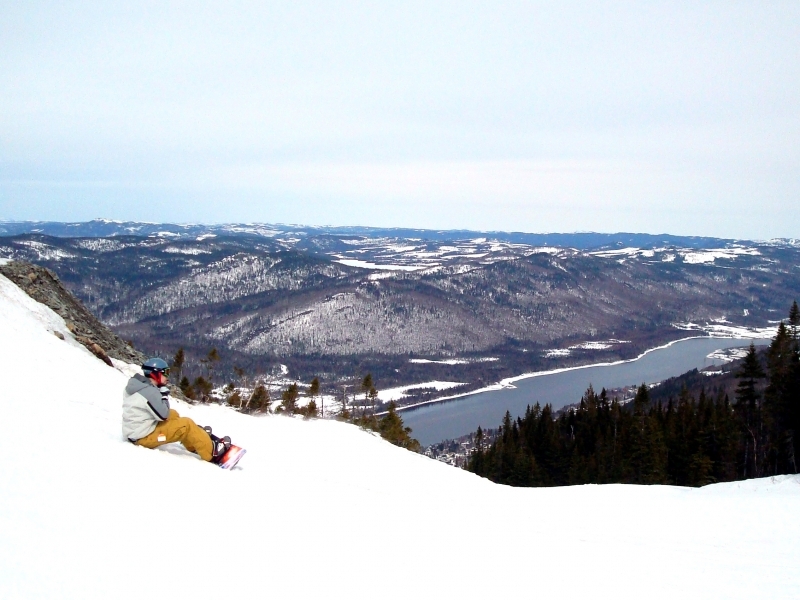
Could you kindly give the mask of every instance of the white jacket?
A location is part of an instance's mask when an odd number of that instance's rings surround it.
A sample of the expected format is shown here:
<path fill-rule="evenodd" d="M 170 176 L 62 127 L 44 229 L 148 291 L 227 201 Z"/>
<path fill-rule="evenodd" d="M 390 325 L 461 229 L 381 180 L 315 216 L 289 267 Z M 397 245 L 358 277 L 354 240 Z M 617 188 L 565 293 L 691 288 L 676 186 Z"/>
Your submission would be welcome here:
<path fill-rule="evenodd" d="M 170 408 L 168 398 L 147 378 L 140 374 L 136 374 L 128 382 L 123 392 L 123 406 L 122 431 L 124 438 L 130 441 L 135 441 L 145 437 L 153 431 L 158 423 L 167 419 Z"/>

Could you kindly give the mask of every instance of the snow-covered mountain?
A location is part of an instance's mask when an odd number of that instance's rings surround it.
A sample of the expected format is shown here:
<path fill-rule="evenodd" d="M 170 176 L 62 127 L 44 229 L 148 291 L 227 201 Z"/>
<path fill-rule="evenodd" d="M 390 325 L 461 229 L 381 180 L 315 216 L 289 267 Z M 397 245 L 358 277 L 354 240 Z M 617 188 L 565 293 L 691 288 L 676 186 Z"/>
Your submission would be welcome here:
<path fill-rule="evenodd" d="M 212 346 L 219 349 L 223 358 L 217 373 L 226 378 L 234 378 L 234 364 L 258 375 L 287 364 L 292 377 L 307 381 L 319 376 L 327 386 L 372 371 L 382 388 L 436 381 L 461 382 L 472 390 L 523 373 L 573 365 L 632 358 L 646 350 L 686 335 L 685 329 L 706 331 L 719 322 L 731 327 L 764 327 L 783 315 L 800 293 L 800 248 L 788 244 L 716 242 L 716 246 L 622 245 L 623 239 L 599 249 L 533 245 L 485 237 L 438 239 L 383 237 L 368 234 L 283 231 L 213 234 L 200 229 L 189 235 L 144 234 L 70 238 L 28 234 L 0 238 L 0 256 L 38 263 L 56 272 L 64 284 L 119 335 L 155 352 L 171 355 L 184 346 L 193 371 Z"/>
<path fill-rule="evenodd" d="M 305 421 L 279 416 L 249 417 L 219 406 L 175 405 L 180 412 L 231 436 L 249 451 L 237 470 L 225 472 L 176 447 L 148 450 L 130 445 L 120 437 L 121 392 L 131 367 L 118 361 L 110 368 L 73 340 L 64 321 L 0 275 L 0 422 L 4 424 L 0 453 L 0 597 L 11 600 L 38 598 L 81 599 L 140 598 L 144 595 L 171 598 L 418 598 L 514 596 L 545 598 L 794 598 L 800 582 L 796 561 L 800 548 L 800 477 L 790 476 L 689 489 L 616 485 L 536 489 L 506 488 L 396 447 L 351 425 L 330 421 Z"/>

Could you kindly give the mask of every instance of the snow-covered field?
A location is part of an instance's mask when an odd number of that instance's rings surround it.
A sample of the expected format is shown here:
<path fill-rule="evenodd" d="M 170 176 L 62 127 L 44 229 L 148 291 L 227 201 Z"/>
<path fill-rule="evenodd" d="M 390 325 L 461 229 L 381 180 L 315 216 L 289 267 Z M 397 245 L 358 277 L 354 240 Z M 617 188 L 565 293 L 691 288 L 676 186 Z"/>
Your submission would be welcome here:
<path fill-rule="evenodd" d="M 487 362 L 495 362 L 500 359 L 496 357 L 482 357 L 480 358 L 469 358 L 457 359 L 459 358 L 437 360 L 425 359 L 409 359 L 408 363 L 419 364 L 433 364 L 456 365 Z"/>
<path fill-rule="evenodd" d="M 665 248 L 643 249 L 632 247 L 610 250 L 587 252 L 587 254 L 605 258 L 616 258 L 620 259 L 637 257 L 652 258 L 666 262 L 671 262 L 675 260 L 676 255 L 681 256 L 684 262 L 690 264 L 713 264 L 718 259 L 733 260 L 740 256 L 757 256 L 761 254 L 758 249 L 736 244 L 732 244 L 724 248 L 697 250 L 682 248 Z"/>
<path fill-rule="evenodd" d="M 569 356 L 573 350 L 605 350 L 617 345 L 631 343 L 627 340 L 620 340 L 612 339 L 605 341 L 588 341 L 571 346 L 567 348 L 552 349 L 544 352 L 544 356 L 549 358 Z"/>
<path fill-rule="evenodd" d="M 385 389 L 378 392 L 378 399 L 383 403 L 399 400 L 407 396 L 410 391 L 416 391 L 424 389 L 430 389 L 440 391 L 464 385 L 464 382 L 431 381 L 418 384 L 414 384 Z"/>
<path fill-rule="evenodd" d="M 352 426 L 332 421 L 305 421 L 277 416 L 249 417 L 218 406 L 175 406 L 180 412 L 229 435 L 249 450 L 238 469 L 227 472 L 201 461 L 176 446 L 150 451 L 122 441 L 120 431 L 121 393 L 127 377 L 99 361 L 81 347 L 58 339 L 51 331 L 67 331 L 60 319 L 0 276 L 0 421 L 4 426 L 0 452 L 0 599 L 252 598 L 445 598 L 502 596 L 549 598 L 795 598 L 800 584 L 800 478 L 784 477 L 689 489 L 616 485 L 512 490 L 398 448 Z"/>
<path fill-rule="evenodd" d="M 672 323 L 675 328 L 688 331 L 698 331 L 707 333 L 710 337 L 725 338 L 754 339 L 762 339 L 774 337 L 777 330 L 777 325 L 760 328 L 756 328 L 732 325 L 723 319 L 717 319 L 716 322 L 698 324 L 689 322 L 685 323 Z"/>
<path fill-rule="evenodd" d="M 371 262 L 354 259 L 340 259 L 335 262 L 348 266 L 367 269 L 371 269 L 393 271 L 413 271 L 422 269 L 426 266 L 415 266 L 399 265 L 383 264 L 381 265 Z"/>
<path fill-rule="evenodd" d="M 710 359 L 719 360 L 726 362 L 731 362 L 738 359 L 744 358 L 748 352 L 748 348 L 725 348 L 714 351 L 706 356 Z"/>

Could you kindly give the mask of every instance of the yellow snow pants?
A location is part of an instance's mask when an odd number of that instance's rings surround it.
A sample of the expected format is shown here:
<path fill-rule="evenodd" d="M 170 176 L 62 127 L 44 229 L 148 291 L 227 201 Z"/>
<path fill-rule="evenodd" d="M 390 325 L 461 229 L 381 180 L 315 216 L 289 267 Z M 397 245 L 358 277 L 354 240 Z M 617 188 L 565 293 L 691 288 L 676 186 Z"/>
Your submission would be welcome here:
<path fill-rule="evenodd" d="M 137 440 L 136 444 L 150 449 L 166 444 L 180 442 L 188 451 L 197 453 L 204 461 L 210 461 L 212 457 L 212 442 L 207 432 L 200 427 L 191 419 L 187 417 L 181 417 L 176 411 L 171 409 L 168 417 L 165 421 L 159 422 L 153 432 L 143 438 Z"/>

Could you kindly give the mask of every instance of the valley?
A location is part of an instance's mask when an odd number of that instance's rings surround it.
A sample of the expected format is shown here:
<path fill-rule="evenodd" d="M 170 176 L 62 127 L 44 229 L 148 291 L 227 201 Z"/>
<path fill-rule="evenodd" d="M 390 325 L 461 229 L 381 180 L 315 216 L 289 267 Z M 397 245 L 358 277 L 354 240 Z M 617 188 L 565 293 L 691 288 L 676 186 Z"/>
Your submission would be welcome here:
<path fill-rule="evenodd" d="M 102 321 L 145 352 L 171 357 L 180 346 L 187 351 L 187 371 L 200 370 L 200 360 L 215 346 L 221 359 L 214 372 L 221 382 L 233 379 L 235 365 L 256 376 L 288 368 L 289 377 L 305 382 L 318 376 L 329 391 L 371 372 L 380 390 L 435 381 L 457 384 L 446 389 L 414 387 L 397 399 L 401 405 L 477 389 L 522 373 L 633 358 L 649 348 L 691 335 L 727 335 L 777 322 L 800 292 L 800 248 L 794 240 L 759 242 L 629 234 L 491 234 L 483 232 L 436 232 L 350 228 L 309 228 L 267 225 L 191 226 L 135 224 L 97 221 L 83 224 L 0 224 L 0 257 L 37 263 L 51 269 Z"/>

